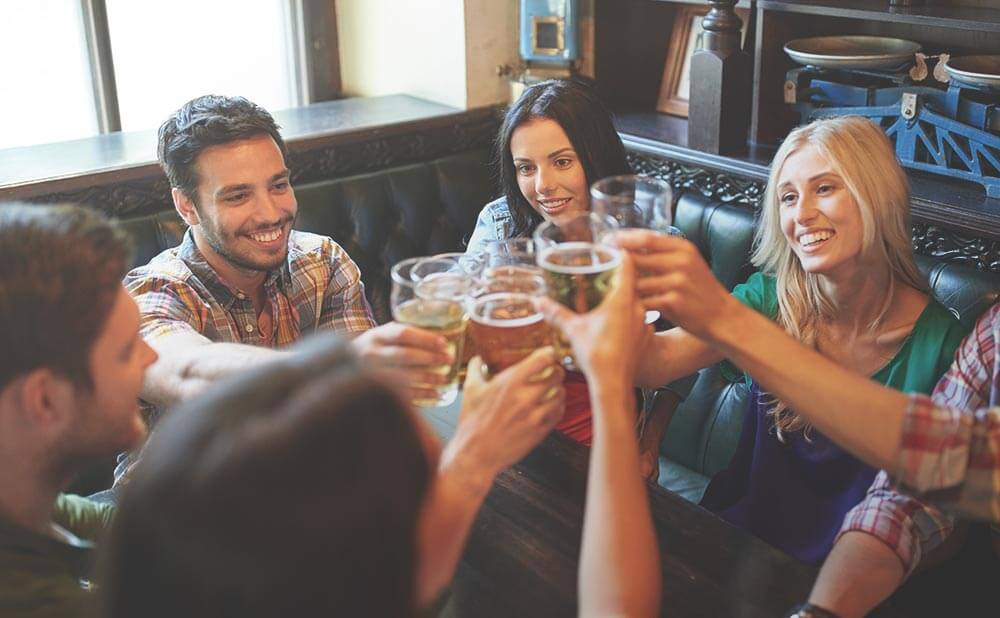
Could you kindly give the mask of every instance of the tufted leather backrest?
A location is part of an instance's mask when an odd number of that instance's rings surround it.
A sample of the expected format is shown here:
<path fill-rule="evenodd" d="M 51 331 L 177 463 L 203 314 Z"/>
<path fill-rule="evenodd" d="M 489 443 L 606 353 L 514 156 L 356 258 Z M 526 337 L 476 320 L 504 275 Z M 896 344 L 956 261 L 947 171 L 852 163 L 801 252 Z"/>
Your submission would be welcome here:
<path fill-rule="evenodd" d="M 740 436 L 746 404 L 747 388 L 742 382 L 731 383 L 722 376 L 719 365 L 702 369 L 690 394 L 678 407 L 661 446 L 661 453 L 676 462 L 707 476 L 716 474 L 728 465 Z M 754 224 L 753 214 L 747 209 L 720 204 L 700 195 L 686 194 L 678 201 L 675 223 L 700 250 L 717 277 L 729 289 L 746 280 L 754 270 L 749 261 Z M 979 271 L 969 267 L 917 255 L 918 266 L 927 277 L 934 296 L 969 328 L 982 313 L 1000 297 L 1000 274 Z"/>
<path fill-rule="evenodd" d="M 431 161 L 388 169 L 373 173 L 295 186 L 299 211 L 296 229 L 330 236 L 344 248 L 359 267 L 376 319 L 381 323 L 391 319 L 389 304 L 389 270 L 394 263 L 408 257 L 463 250 L 482 207 L 496 195 L 490 168 L 490 154 L 485 148 L 460 153 Z M 161 251 L 179 244 L 187 227 L 173 210 L 144 217 L 122 220 L 121 224 L 133 239 L 136 248 L 134 265 L 144 264 Z"/>

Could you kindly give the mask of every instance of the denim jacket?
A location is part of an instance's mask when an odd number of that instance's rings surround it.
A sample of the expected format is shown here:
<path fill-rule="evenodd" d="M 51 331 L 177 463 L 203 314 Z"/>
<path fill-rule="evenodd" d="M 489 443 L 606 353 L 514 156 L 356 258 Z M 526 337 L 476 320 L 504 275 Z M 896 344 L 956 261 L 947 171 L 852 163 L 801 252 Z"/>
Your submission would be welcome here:
<path fill-rule="evenodd" d="M 479 214 L 475 228 L 470 238 L 466 249 L 466 253 L 484 252 L 487 242 L 511 238 L 513 225 L 513 219 L 507 204 L 505 197 L 500 197 L 486 205 Z"/>

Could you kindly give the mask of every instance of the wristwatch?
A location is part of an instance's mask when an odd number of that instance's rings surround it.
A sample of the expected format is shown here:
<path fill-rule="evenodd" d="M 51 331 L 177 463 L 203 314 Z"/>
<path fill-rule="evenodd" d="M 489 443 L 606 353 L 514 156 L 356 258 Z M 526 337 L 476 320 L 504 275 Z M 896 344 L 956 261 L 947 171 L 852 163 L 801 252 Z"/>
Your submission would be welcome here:
<path fill-rule="evenodd" d="M 808 602 L 794 608 L 787 618 L 840 618 L 837 614 L 831 611 Z"/>

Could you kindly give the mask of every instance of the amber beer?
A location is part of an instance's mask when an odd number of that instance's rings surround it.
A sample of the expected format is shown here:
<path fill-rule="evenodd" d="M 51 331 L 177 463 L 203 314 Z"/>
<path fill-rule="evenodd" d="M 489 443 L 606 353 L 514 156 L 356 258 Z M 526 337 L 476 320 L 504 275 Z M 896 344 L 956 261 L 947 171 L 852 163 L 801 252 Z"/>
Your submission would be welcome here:
<path fill-rule="evenodd" d="M 530 295 L 516 292 L 496 292 L 487 294 L 475 299 L 470 317 L 469 334 L 485 365 L 490 376 L 494 375 L 528 356 L 534 351 L 549 344 L 552 332 L 537 307 L 536 298 Z"/>

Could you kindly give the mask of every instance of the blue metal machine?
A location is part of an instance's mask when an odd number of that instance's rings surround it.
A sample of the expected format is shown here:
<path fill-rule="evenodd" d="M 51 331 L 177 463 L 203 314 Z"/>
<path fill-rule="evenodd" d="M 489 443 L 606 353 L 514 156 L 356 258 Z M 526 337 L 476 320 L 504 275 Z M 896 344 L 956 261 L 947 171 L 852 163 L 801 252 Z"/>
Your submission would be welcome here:
<path fill-rule="evenodd" d="M 821 69 L 807 66 L 793 69 L 786 74 L 785 99 L 800 115 L 803 123 L 817 118 L 844 115 L 859 115 L 868 117 L 881 126 L 894 143 L 897 156 L 904 167 L 981 184 L 990 198 L 1000 198 L 1000 92 L 984 87 L 978 87 L 954 81 L 946 88 L 911 83 L 906 73 L 885 73 L 869 71 Z"/>

